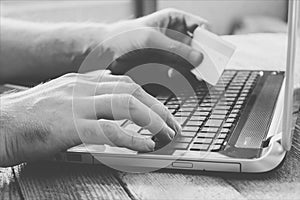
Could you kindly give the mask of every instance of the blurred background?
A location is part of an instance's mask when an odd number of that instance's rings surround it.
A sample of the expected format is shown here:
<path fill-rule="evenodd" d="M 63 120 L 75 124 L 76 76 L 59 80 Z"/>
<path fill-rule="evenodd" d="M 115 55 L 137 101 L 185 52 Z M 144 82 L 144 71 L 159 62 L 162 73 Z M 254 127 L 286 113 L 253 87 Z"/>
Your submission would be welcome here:
<path fill-rule="evenodd" d="M 60 0 L 34 0 L 30 1 L 24 0 L 19 1 L 15 0 L 6 0 L 1 2 L 1 16 L 34 21 L 48 21 L 52 22 L 63 21 L 92 21 L 109 23 L 121 20 L 143 16 L 158 10 L 171 7 L 181 9 L 206 18 L 211 23 L 211 30 L 216 33 L 221 35 L 263 32 L 273 33 L 274 32 L 286 32 L 287 10 L 288 0 L 206 0 L 104 0 L 82 1 L 78 0 L 74 1 L 70 0 L 66 1 Z"/>

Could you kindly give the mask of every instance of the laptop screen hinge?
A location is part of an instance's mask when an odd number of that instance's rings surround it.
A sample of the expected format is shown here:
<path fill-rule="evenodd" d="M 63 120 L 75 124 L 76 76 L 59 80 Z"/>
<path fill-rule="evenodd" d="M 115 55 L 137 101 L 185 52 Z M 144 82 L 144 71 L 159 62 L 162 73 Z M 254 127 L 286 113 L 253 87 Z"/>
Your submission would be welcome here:
<path fill-rule="evenodd" d="M 282 135 L 282 131 L 281 133 L 268 137 L 267 139 L 263 141 L 262 146 L 262 148 L 265 148 L 269 146 L 269 144 L 272 144 L 273 142 L 277 142 L 281 143 Z"/>

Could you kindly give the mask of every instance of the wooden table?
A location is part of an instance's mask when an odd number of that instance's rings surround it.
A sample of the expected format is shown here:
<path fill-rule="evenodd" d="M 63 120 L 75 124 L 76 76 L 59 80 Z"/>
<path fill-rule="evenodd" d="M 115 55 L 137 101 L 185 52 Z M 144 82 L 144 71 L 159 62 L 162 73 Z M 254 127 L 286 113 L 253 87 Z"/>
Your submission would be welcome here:
<path fill-rule="evenodd" d="M 285 161 L 276 169 L 270 172 L 261 174 L 214 173 L 210 172 L 196 172 L 167 170 L 163 170 L 156 172 L 141 174 L 134 174 L 119 172 L 103 166 L 78 165 L 74 164 L 37 163 L 25 164 L 9 168 L 0 168 L 0 199 L 300 199 L 300 113 L 297 106 L 300 102 L 300 90 L 297 90 L 295 96 L 297 100 L 295 104 L 294 120 L 297 121 L 294 131 L 293 145 L 291 150 L 287 155 Z"/>

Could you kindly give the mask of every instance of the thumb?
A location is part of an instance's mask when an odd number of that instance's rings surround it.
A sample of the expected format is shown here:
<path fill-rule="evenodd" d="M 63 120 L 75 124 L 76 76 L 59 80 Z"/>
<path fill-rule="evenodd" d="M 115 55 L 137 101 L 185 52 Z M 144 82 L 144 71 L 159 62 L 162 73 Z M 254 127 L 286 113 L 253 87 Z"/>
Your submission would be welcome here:
<path fill-rule="evenodd" d="M 174 40 L 159 32 L 156 32 L 156 34 L 153 34 L 153 36 L 149 42 L 152 48 L 158 48 L 166 51 L 172 53 L 176 54 L 180 56 L 185 59 L 195 67 L 199 66 L 201 63 L 203 59 L 203 54 L 197 50 L 188 45 L 183 43 L 176 40 Z"/>

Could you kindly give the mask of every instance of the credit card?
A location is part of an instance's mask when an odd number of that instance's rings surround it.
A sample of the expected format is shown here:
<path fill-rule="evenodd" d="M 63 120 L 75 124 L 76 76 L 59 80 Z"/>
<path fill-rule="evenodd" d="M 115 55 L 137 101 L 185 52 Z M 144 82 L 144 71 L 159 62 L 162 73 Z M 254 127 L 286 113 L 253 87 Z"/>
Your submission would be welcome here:
<path fill-rule="evenodd" d="M 216 85 L 222 74 L 226 66 L 233 55 L 235 51 L 236 47 L 232 44 L 224 40 L 219 36 L 201 27 L 195 29 L 193 36 L 193 39 L 191 43 L 191 46 L 196 49 L 203 53 L 204 58 L 201 64 L 197 67 L 190 71 L 200 80 L 203 80 L 212 85 Z"/>

